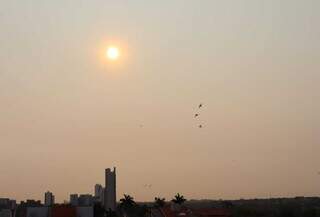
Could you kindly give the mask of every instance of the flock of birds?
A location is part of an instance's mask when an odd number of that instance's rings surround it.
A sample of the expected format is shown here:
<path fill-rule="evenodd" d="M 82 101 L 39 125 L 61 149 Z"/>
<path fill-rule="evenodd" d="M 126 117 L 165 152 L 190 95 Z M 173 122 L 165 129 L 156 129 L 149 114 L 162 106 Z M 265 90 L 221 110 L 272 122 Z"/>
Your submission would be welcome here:
<path fill-rule="evenodd" d="M 194 114 L 194 118 L 198 118 L 200 115 L 200 110 L 203 106 L 203 105 L 201 102 L 198 106 L 198 112 Z M 144 184 L 143 187 L 148 189 L 152 188 L 152 184 Z M 204 126 L 201 124 L 199 124 L 198 127 L 201 128 Z M 143 127 L 142 123 L 140 126 L 141 127 Z"/>
<path fill-rule="evenodd" d="M 198 119 L 200 115 L 200 110 L 203 106 L 203 105 L 201 102 L 198 106 L 198 113 L 197 111 L 194 115 L 194 118 Z M 152 184 L 147 184 L 143 185 L 143 187 L 148 189 L 152 188 Z M 204 127 L 203 126 L 201 123 L 197 126 L 200 128 Z M 319 171 L 317 173 L 320 177 L 320 171 Z M 143 125 L 140 125 L 141 128 Z M 233 161 L 234 163 L 234 160 Z"/>
<path fill-rule="evenodd" d="M 194 118 L 198 118 L 200 116 L 200 112 L 198 111 L 199 112 L 195 113 Z M 200 110 L 203 106 L 203 105 L 201 102 L 198 106 L 198 110 Z M 201 128 L 204 126 L 201 124 L 199 124 L 198 127 Z"/>
<path fill-rule="evenodd" d="M 201 102 L 198 106 L 198 111 L 194 114 L 194 118 L 199 119 L 200 114 L 200 110 L 203 106 L 203 105 Z M 152 184 L 144 184 L 143 187 L 148 189 L 152 188 Z M 201 123 L 197 126 L 200 128 L 204 127 L 203 126 Z M 320 176 L 320 171 L 318 171 L 317 174 L 318 175 Z M 140 125 L 140 127 L 143 127 L 143 125 Z M 234 160 L 231 162 L 235 162 Z"/>
<path fill-rule="evenodd" d="M 203 105 L 201 102 L 198 106 L 198 111 L 194 114 L 194 118 L 200 119 L 199 118 L 200 114 L 200 110 L 203 106 Z M 203 128 L 203 124 L 201 122 L 198 126 L 199 128 Z M 141 128 L 145 126 L 142 124 L 139 125 L 140 129 Z"/>

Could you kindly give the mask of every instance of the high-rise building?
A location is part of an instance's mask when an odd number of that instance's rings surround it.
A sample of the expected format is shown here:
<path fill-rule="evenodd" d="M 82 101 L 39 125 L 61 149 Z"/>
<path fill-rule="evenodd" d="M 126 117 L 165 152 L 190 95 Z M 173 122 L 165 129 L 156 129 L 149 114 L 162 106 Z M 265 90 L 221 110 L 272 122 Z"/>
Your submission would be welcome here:
<path fill-rule="evenodd" d="M 95 192 L 94 196 L 97 197 L 101 196 L 100 195 L 100 192 L 103 187 L 101 186 L 103 185 L 97 184 L 95 186 Z"/>
<path fill-rule="evenodd" d="M 96 184 L 95 187 L 95 195 L 94 195 L 96 202 L 99 202 L 100 204 L 104 204 L 104 187 L 102 185 L 98 184 Z"/>
<path fill-rule="evenodd" d="M 54 194 L 53 196 L 52 192 L 47 191 L 45 194 L 44 202 L 45 206 L 53 206 L 55 201 Z"/>
<path fill-rule="evenodd" d="M 115 166 L 112 172 L 110 168 L 107 168 L 105 171 L 105 185 L 104 202 L 104 206 L 106 210 L 108 210 L 110 209 L 114 211 L 116 208 L 116 170 Z"/>

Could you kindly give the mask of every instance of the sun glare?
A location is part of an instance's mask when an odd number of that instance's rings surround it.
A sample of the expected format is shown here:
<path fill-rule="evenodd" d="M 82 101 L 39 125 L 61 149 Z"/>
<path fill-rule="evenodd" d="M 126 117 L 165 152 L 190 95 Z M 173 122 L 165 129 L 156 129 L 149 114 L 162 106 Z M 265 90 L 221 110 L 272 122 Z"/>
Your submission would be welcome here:
<path fill-rule="evenodd" d="M 118 48 L 116 47 L 109 47 L 106 52 L 106 57 L 110 60 L 117 60 L 119 57 L 120 53 Z"/>

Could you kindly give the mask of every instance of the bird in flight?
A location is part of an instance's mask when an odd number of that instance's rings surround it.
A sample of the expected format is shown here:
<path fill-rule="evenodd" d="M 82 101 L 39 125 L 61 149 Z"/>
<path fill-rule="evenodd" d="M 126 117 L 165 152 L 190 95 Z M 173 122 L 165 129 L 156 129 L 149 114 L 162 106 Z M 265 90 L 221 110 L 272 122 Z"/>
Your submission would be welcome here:
<path fill-rule="evenodd" d="M 202 128 L 204 126 L 200 125 L 199 124 L 199 128 Z"/>

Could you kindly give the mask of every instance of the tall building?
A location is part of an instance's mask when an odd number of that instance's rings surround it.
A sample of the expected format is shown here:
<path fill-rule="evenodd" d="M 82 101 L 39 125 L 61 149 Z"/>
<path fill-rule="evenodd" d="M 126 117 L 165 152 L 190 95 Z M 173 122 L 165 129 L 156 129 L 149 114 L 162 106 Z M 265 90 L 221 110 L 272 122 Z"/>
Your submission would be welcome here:
<path fill-rule="evenodd" d="M 94 196 L 98 203 L 99 202 L 100 204 L 104 204 L 104 187 L 102 185 L 98 184 L 96 184 L 95 187 L 95 192 Z"/>
<path fill-rule="evenodd" d="M 53 196 L 52 192 L 47 191 L 45 194 L 44 202 L 45 206 L 53 206 L 55 201 L 54 194 Z"/>
<path fill-rule="evenodd" d="M 116 170 L 115 166 L 112 172 L 110 168 L 105 169 L 105 187 L 104 202 L 104 206 L 106 210 L 112 209 L 111 210 L 115 211 L 116 207 Z"/>

